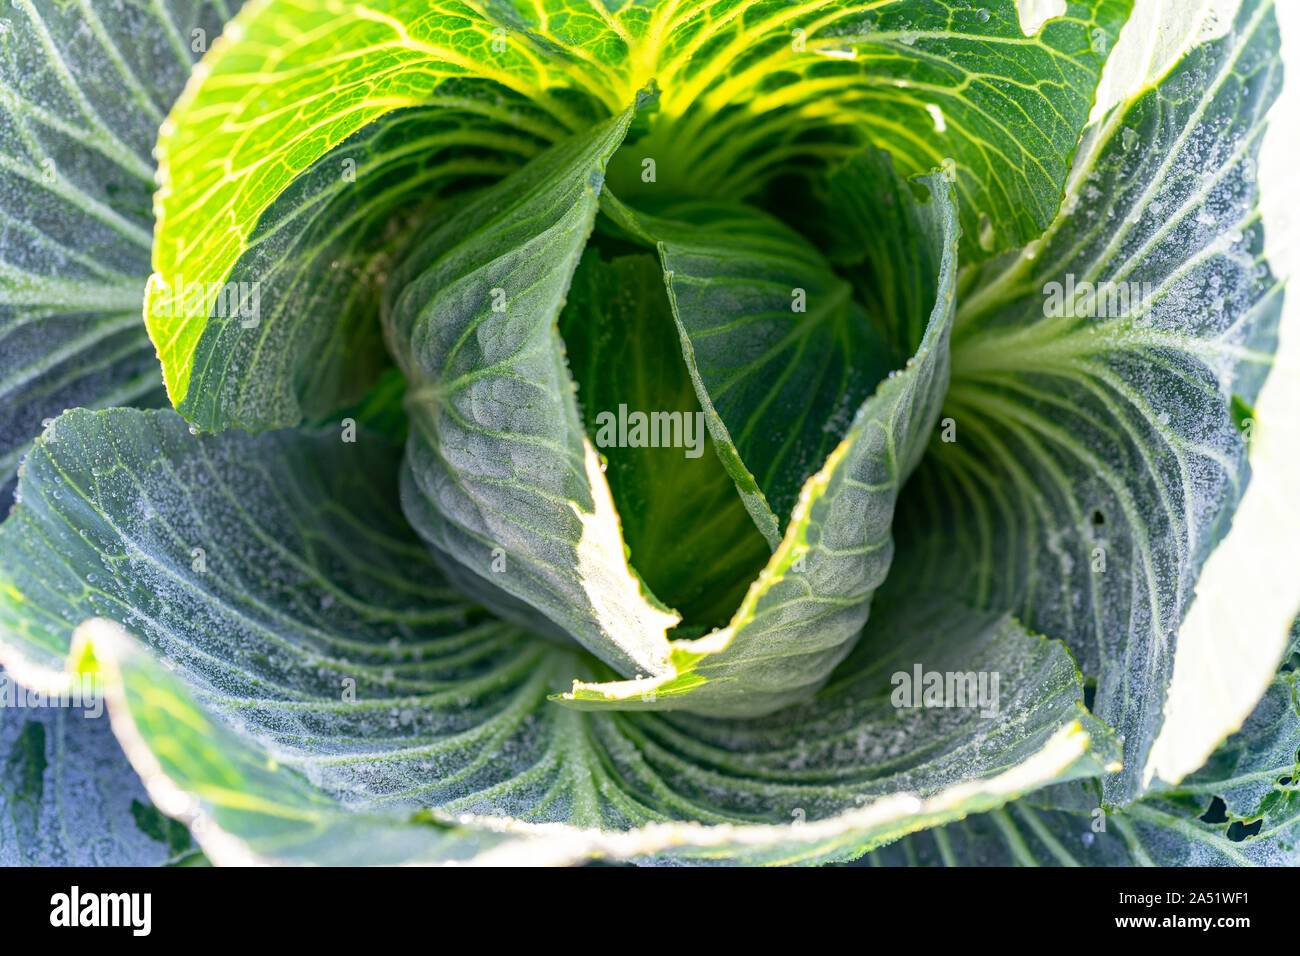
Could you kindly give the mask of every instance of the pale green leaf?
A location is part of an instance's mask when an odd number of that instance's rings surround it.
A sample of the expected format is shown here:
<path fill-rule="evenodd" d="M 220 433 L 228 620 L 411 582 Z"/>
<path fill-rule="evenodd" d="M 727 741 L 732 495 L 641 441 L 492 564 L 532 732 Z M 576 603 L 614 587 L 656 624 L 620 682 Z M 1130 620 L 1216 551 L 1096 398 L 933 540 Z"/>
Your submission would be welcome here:
<path fill-rule="evenodd" d="M 171 115 L 159 138 L 160 214 L 147 318 L 174 405 L 203 427 L 290 425 L 334 401 L 348 348 L 373 362 L 367 289 L 351 294 L 331 267 L 379 276 L 383 266 L 362 241 L 383 214 L 464 184 L 467 177 L 496 178 L 546 144 L 589 129 L 603 116 L 616 115 L 651 82 L 663 92 L 657 108 L 613 172 L 631 199 L 645 158 L 657 161 L 668 196 L 751 198 L 791 176 L 817 176 L 870 144 L 889 148 L 906 174 L 921 174 L 949 159 L 962 205 L 968 252 L 996 251 L 1031 239 L 1050 221 L 1104 61 L 1129 8 L 1128 0 L 1077 3 L 1027 37 L 1011 0 L 916 4 L 903 0 L 856 6 L 715 0 L 607 6 L 558 0 L 525 7 L 503 2 L 385 0 L 371 4 L 256 0 L 246 6 Z M 265 282 L 267 320 L 250 332 L 221 310 L 220 291 L 248 277 Z M 413 180 L 396 172 L 412 155 L 383 145 L 389 124 L 431 122 L 412 137 L 438 143 Z M 341 164 L 354 157 L 359 183 L 398 180 L 363 212 L 340 179 Z M 287 305 L 300 287 L 340 328 L 308 320 Z"/>
<path fill-rule="evenodd" d="M 485 10 L 456 0 L 434 5 L 397 0 L 371 4 L 255 0 L 245 6 L 219 49 L 203 63 L 203 82 L 189 86 L 159 137 L 160 217 L 146 316 L 173 403 L 207 427 L 237 423 L 250 427 L 297 424 L 302 415 L 320 411 L 350 386 L 340 378 L 348 347 L 360 349 L 372 364 L 377 346 L 371 290 L 350 290 L 332 270 L 372 277 L 384 267 L 372 240 L 394 216 L 447 188 L 498 177 L 550 141 L 588 126 L 599 114 L 593 105 L 554 89 L 570 84 L 546 40 L 516 31 L 521 24 L 513 6 L 493 2 Z M 238 280 L 267 282 L 266 321 L 248 330 L 225 319 L 218 295 Z M 304 293 L 331 317 L 308 325 L 299 297 Z"/>
<path fill-rule="evenodd" d="M 1037 236 L 1054 217 L 1079 134 L 1086 122 L 1100 71 L 1132 6 L 1128 0 L 1067 3 L 1064 14 L 1026 36 L 1013 0 L 913 2 L 902 0 L 857 4 L 708 0 L 702 3 L 662 4 L 669 27 L 660 35 L 653 73 L 661 90 L 660 117 L 630 159 L 656 158 L 657 184 L 642 190 L 700 197 L 751 197 L 765 191 L 779 197 L 792 177 L 826 170 L 869 144 L 888 150 L 905 176 L 919 175 L 945 163 L 954 171 L 963 227 L 963 257 L 979 257 L 1021 244 Z M 621 197 L 637 205 L 640 166 L 616 164 L 610 182 Z"/>

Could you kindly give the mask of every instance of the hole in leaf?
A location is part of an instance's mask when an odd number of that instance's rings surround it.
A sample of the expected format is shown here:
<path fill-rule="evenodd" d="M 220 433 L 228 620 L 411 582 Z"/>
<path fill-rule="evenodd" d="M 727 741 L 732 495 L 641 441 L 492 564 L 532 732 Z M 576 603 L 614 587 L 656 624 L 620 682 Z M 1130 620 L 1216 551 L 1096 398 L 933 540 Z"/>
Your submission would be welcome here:
<path fill-rule="evenodd" d="M 1105 515 L 1098 509 L 1094 509 L 1091 515 L 1091 521 L 1094 526 L 1102 526 L 1105 522 Z"/>
<path fill-rule="evenodd" d="M 1251 823 L 1244 823 L 1240 821 L 1234 821 L 1228 829 L 1227 834 L 1228 839 L 1238 843 L 1256 835 L 1262 827 L 1262 818 Z"/>
<path fill-rule="evenodd" d="M 1204 814 L 1199 818 L 1202 822 L 1213 824 L 1227 822 L 1228 818 L 1226 814 L 1226 805 L 1222 798 L 1215 796 L 1212 800 Z"/>

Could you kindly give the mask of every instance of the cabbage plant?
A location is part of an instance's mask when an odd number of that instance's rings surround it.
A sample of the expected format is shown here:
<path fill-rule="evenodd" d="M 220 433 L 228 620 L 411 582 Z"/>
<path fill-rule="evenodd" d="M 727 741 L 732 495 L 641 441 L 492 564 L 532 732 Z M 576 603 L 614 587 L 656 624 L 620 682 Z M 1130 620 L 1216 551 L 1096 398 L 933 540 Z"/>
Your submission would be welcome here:
<path fill-rule="evenodd" d="M 1179 864 L 1297 862 L 1300 817 L 1294 504 L 1286 496 L 1296 398 L 1284 366 L 1283 286 L 1266 259 L 1258 155 L 1283 75 L 1272 3 L 978 0 L 250 0 L 17 0 L 0 15 L 0 473 L 9 514 L 0 529 L 0 862 L 346 863 L 809 862 Z"/>

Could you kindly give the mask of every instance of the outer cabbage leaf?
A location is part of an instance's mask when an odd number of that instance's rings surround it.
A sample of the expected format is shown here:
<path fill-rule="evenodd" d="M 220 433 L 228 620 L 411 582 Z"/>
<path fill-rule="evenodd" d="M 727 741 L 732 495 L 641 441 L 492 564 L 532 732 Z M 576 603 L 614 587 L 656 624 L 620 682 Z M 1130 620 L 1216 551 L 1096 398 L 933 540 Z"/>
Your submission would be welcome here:
<path fill-rule="evenodd" d="M 482 10 L 455 0 L 436 6 L 400 0 L 368 5 L 257 1 L 247 4 L 159 134 L 160 216 L 146 318 L 174 405 L 203 427 L 289 425 L 355 398 L 378 372 L 381 353 L 375 292 L 388 261 L 374 240 L 400 241 L 404 223 L 441 193 L 504 175 L 546 143 L 588 127 L 600 113 L 580 95 L 564 96 L 565 77 L 553 61 L 553 48 L 516 33 L 518 15 L 504 3 Z M 240 280 L 259 283 L 263 316 L 249 329 L 225 316 L 219 295 Z M 301 309 L 304 294 L 315 308 Z"/>
<path fill-rule="evenodd" d="M 1282 292 L 1264 261 L 1253 171 L 1264 115 L 1280 84 L 1276 29 L 1269 4 L 1246 1 L 1226 36 L 1192 49 L 1160 83 L 1121 105 L 1087 133 L 1063 213 L 1038 243 L 969 277 L 953 334 L 953 375 L 943 414 L 954 422 L 956 442 L 934 441 L 899 514 L 910 540 L 900 547 L 899 570 L 918 586 L 960 592 L 980 606 L 1014 608 L 1030 626 L 1064 639 L 1098 686 L 1094 711 L 1125 741 L 1125 773 L 1107 781 L 1106 802 L 1124 804 L 1140 795 L 1147 755 L 1161 727 L 1179 628 L 1204 560 L 1226 530 L 1249 474 L 1243 425 L 1275 351 Z"/>
<path fill-rule="evenodd" d="M 152 157 L 157 129 L 190 73 L 191 66 L 233 12 L 226 0 L 176 0 L 66 5 L 15 0 L 0 16 L 0 513 L 7 512 L 18 462 L 45 422 L 70 406 L 161 405 L 165 400 L 153 350 L 140 320 L 144 287 L 150 272 Z"/>
<path fill-rule="evenodd" d="M 1269 690 L 1238 733 L 1229 738 L 1203 768 L 1176 786 L 1167 787 L 1124 810 L 1087 815 L 1037 808 L 1033 796 L 991 812 L 907 838 L 869 855 L 864 861 L 878 865 L 1134 865 L 1141 866 L 1300 865 L 1300 695 L 1297 690 L 1300 644 L 1293 642 L 1290 655 Z"/>
<path fill-rule="evenodd" d="M 1114 741 L 1084 710 L 1078 672 L 1060 644 L 1030 635 L 1003 614 L 973 614 L 945 600 L 893 607 L 817 699 L 769 719 L 735 722 L 656 714 L 585 714 L 546 700 L 571 674 L 603 670 L 592 657 L 485 617 L 444 588 L 436 567 L 395 509 L 396 450 L 370 436 L 349 444 L 328 433 L 190 435 L 179 415 L 122 410 L 65 414 L 54 426 L 58 441 L 39 440 L 23 477 L 23 502 L 0 531 L 0 655 L 27 663 L 70 653 L 74 669 L 104 671 L 115 730 L 159 807 L 184 819 L 213 861 L 392 862 L 474 857 L 567 862 L 594 855 L 787 861 L 851 857 L 904 832 L 996 806 L 1051 781 L 1099 774 L 1116 756 Z M 999 672 L 999 707 L 987 718 L 972 709 L 896 709 L 890 702 L 890 672 L 919 663 L 930 669 Z M 136 629 L 143 645 L 108 623 L 87 625 L 87 645 L 73 643 L 74 622 L 103 616 Z"/>
<path fill-rule="evenodd" d="M 97 676 L 107 687 L 114 728 L 140 776 L 131 780 L 138 790 L 142 778 L 155 802 L 189 826 L 219 865 L 359 865 L 465 862 L 515 839 L 499 829 L 465 825 L 426 813 L 376 810 L 352 811 L 325 795 L 310 779 L 311 767 L 284 766 L 264 747 L 215 720 L 182 681 L 119 626 L 103 619 L 90 619 L 77 630 L 73 652 L 81 674 Z"/>
<path fill-rule="evenodd" d="M 185 827 L 154 808 L 111 731 L 96 686 L 89 681 L 77 681 L 77 694 L 61 698 L 27 691 L 0 670 L 0 824 L 0 866 L 118 866 L 192 863 L 201 860 Z M 56 706 L 59 702 L 85 705 L 80 707 Z"/>
<path fill-rule="evenodd" d="M 393 372 L 378 320 L 383 285 L 396 257 L 420 222 L 444 216 L 457 202 L 452 195 L 506 175 L 545 144 L 535 133 L 505 128 L 498 117 L 441 105 L 400 111 L 358 131 L 294 180 L 267 210 L 223 284 L 204 288 L 181 272 L 162 277 L 174 292 L 187 296 L 216 289 L 208 321 L 191 357 L 193 385 L 179 409 L 195 422 L 252 428 L 345 416 L 347 407 L 362 402 Z M 174 300 L 154 297 L 150 324 L 173 318 Z"/>
<path fill-rule="evenodd" d="M 1026 31 L 1014 2 L 892 2 L 852 4 L 711 1 L 699 4 L 669 5 L 656 78 L 663 93 L 663 122 L 646 138 L 639 155 L 660 158 L 663 185 L 689 195 L 747 197 L 771 184 L 779 191 L 788 171 L 832 167 L 866 143 L 889 150 L 906 176 L 920 175 L 947 161 L 954 171 L 963 225 L 963 259 L 977 258 L 1032 240 L 1051 221 L 1102 67 L 1131 8 L 1130 2 L 1070 2 L 1061 15 Z M 620 191 L 635 178 L 615 180 Z"/>

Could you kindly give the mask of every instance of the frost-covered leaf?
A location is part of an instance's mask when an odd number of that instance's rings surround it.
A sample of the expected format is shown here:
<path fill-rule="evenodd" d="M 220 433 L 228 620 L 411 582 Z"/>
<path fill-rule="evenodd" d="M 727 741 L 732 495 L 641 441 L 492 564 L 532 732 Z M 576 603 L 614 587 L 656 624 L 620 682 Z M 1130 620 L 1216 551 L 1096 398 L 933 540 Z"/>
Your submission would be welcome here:
<path fill-rule="evenodd" d="M 89 678 L 55 694 L 27 690 L 0 669 L 0 866 L 143 866 L 188 863 L 201 859 L 184 825 L 163 816 L 152 804 L 109 728 L 100 688 Z"/>
<path fill-rule="evenodd" d="M 443 214 L 456 203 L 451 195 L 506 175 L 545 144 L 538 135 L 506 127 L 501 119 L 446 105 L 400 111 L 353 134 L 288 185 L 261 217 L 224 282 L 216 286 L 207 321 L 190 357 L 190 386 L 178 410 L 204 427 L 289 425 L 320 417 L 361 399 L 391 367 L 379 321 L 381 293 L 389 269 L 418 223 Z M 149 322 L 156 328 L 174 317 L 179 308 L 173 299 L 154 297 Z M 182 271 L 160 277 L 173 293 L 188 295 L 199 290 Z"/>
<path fill-rule="evenodd" d="M 685 818 L 627 829 L 582 828 L 434 809 L 414 812 L 391 807 L 348 809 L 321 791 L 311 764 L 271 751 L 248 735 L 231 732 L 187 686 L 112 623 L 93 619 L 79 630 L 108 675 L 115 726 L 157 800 L 191 825 L 210 856 L 218 863 L 418 863 L 451 862 L 562 864 L 601 858 L 664 861 L 795 863 L 851 858 L 897 835 L 1002 804 L 1054 777 L 1067 779 L 1099 769 L 1087 750 L 1090 737 L 1075 721 L 1044 738 L 1037 733 L 989 759 L 990 776 L 946 785 L 922 799 L 909 793 L 856 801 L 865 805 L 817 820 L 815 808 L 792 807 L 788 823 L 754 823 L 755 814 L 718 814 L 714 819 L 736 819 L 737 823 L 697 822 L 689 800 L 679 797 Z M 602 814 L 620 815 L 630 809 L 655 819 L 639 801 L 672 795 L 662 781 L 653 797 L 635 793 L 657 769 L 623 765 L 628 740 L 613 754 L 615 770 L 633 771 L 620 781 L 597 761 L 590 767 L 568 766 L 548 791 L 531 797 L 539 811 L 531 819 L 572 816 L 589 825 Z M 769 781 L 757 783 L 747 800 L 770 800 L 783 789 Z M 782 810 L 792 798 L 808 803 L 819 787 L 805 784 L 777 802 Z M 1071 670 L 1058 645 L 1047 655 L 1062 678 Z M 694 784 L 714 789 L 718 773 L 692 774 Z M 999 733 L 984 746 L 995 750 L 1012 739 Z M 501 785 L 488 795 L 499 799 L 514 789 Z M 1113 745 L 1102 740 L 1099 753 L 1114 753 Z M 936 760 L 926 770 L 946 769 Z"/>
<path fill-rule="evenodd" d="M 545 851 L 565 860 L 584 854 L 648 856 L 700 842 L 701 854 L 735 858 L 854 856 L 890 835 L 994 806 L 1053 780 L 1099 774 L 1117 753 L 1107 733 L 1082 707 L 1079 675 L 1060 644 L 1029 635 L 1003 614 L 972 614 L 938 599 L 886 613 L 831 686 L 811 702 L 759 721 L 721 721 L 675 715 L 579 712 L 548 700 L 572 675 L 608 672 L 590 656 L 493 620 L 444 589 L 438 571 L 395 509 L 396 452 L 374 438 L 342 443 L 333 434 L 191 435 L 177 414 L 124 410 L 67 413 L 54 424 L 59 442 L 38 441 L 23 479 L 23 502 L 0 531 L 0 654 L 27 664 L 64 654 L 84 669 L 87 655 L 73 644 L 76 623 L 97 616 L 132 626 L 149 646 L 89 639 L 111 689 L 124 687 L 130 721 L 114 726 L 159 807 L 190 821 L 201 844 L 217 862 L 255 857 L 392 862 L 406 845 L 413 860 L 478 851 L 483 829 L 546 836 L 528 825 L 555 822 L 608 833 L 574 833 Z M 890 675 L 919 665 L 929 671 L 998 674 L 976 706 L 895 708 Z M 753 846 L 730 830 L 698 832 L 716 824 L 766 824 Z M 665 822 L 686 824 L 684 831 L 634 828 Z M 807 837 L 785 823 L 808 820 Z"/>
<path fill-rule="evenodd" d="M 1032 796 L 1002 808 L 902 840 L 869 855 L 864 862 L 880 865 L 1062 865 L 1175 866 L 1300 865 L 1300 693 L 1296 690 L 1300 648 L 1294 641 L 1287 662 L 1245 725 L 1212 756 L 1205 767 L 1179 784 L 1106 816 L 1099 808 L 1089 815 L 1038 808 Z"/>
<path fill-rule="evenodd" d="M 144 288 L 150 272 L 154 143 L 158 126 L 189 75 L 191 66 L 233 12 L 226 0 L 176 0 L 62 4 L 15 0 L 0 12 L 0 516 L 8 511 L 17 464 L 46 421 L 69 407 L 165 403 L 159 369 L 141 320 Z"/>
<path fill-rule="evenodd" d="M 467 826 L 445 817 L 410 811 L 352 811 L 325 794 L 311 778 L 311 767 L 284 766 L 263 746 L 217 721 L 174 672 L 112 622 L 93 618 L 79 629 L 74 654 L 86 657 L 81 674 L 99 676 L 108 691 L 114 729 L 155 801 L 192 829 L 213 860 L 221 865 L 276 864 L 367 865 L 462 862 L 513 841 L 510 834 L 484 826 Z M 164 818 L 165 823 L 190 838 L 185 826 Z"/>
<path fill-rule="evenodd" d="M 1127 803 L 1141 793 L 1146 758 L 1161 724 L 1178 631 L 1203 562 L 1226 529 L 1249 474 L 1243 430 L 1275 347 L 1282 291 L 1262 257 L 1262 228 L 1256 208 L 1255 160 L 1265 113 L 1278 91 L 1277 33 L 1270 4 L 1247 1 L 1225 37 L 1192 49 L 1159 84 L 1119 106 L 1087 134 L 1062 215 L 1039 243 L 970 279 L 953 334 L 953 376 L 943 415 L 953 423 L 955 442 L 934 441 L 900 514 L 900 526 L 915 536 L 898 558 L 918 586 L 956 590 L 984 607 L 1013 607 L 1031 627 L 1064 639 L 1098 685 L 1095 712 L 1125 740 L 1125 773 L 1107 782 L 1107 803 Z"/>
<path fill-rule="evenodd" d="M 627 563 L 619 521 L 597 453 L 584 431 L 557 326 L 559 313 L 594 220 L 605 164 L 625 135 L 631 112 L 553 147 L 517 173 L 484 192 L 415 247 L 393 278 L 394 298 L 384 315 L 388 339 L 408 379 L 407 405 L 411 428 L 403 474 L 404 509 L 416 529 L 444 563 L 454 564 L 472 592 L 501 609 L 500 590 L 536 611 L 527 622 L 544 619 L 625 674 L 658 674 L 666 671 L 669 650 L 665 632 L 680 619 L 644 588 Z"/>

